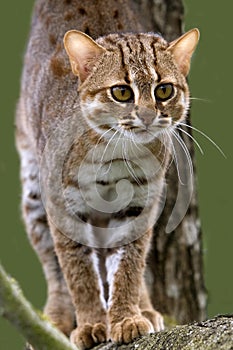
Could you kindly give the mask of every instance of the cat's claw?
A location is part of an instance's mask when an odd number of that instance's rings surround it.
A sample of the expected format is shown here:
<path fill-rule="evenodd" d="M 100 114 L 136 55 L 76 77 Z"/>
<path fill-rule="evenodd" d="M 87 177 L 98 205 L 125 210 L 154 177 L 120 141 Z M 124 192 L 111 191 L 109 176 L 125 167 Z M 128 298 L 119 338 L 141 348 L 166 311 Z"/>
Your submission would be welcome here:
<path fill-rule="evenodd" d="M 125 343 L 129 343 L 134 339 L 140 336 L 152 333 L 154 332 L 154 328 L 151 322 L 146 318 L 142 316 L 136 315 L 136 316 L 124 318 L 121 322 L 119 322 L 112 327 L 111 332 L 111 340 L 116 343 L 119 344 Z"/>
<path fill-rule="evenodd" d="M 165 326 L 164 325 L 164 319 L 162 315 L 158 312 L 154 310 L 144 310 L 143 312 L 142 310 L 142 315 L 148 319 L 153 325 L 155 331 L 158 332 L 164 330 Z"/>
<path fill-rule="evenodd" d="M 87 323 L 83 326 L 80 326 L 73 330 L 70 337 L 71 342 L 75 344 L 80 350 L 89 349 L 93 347 L 98 344 L 106 342 L 107 336 L 106 326 L 102 323 L 98 323 L 94 325 Z"/>

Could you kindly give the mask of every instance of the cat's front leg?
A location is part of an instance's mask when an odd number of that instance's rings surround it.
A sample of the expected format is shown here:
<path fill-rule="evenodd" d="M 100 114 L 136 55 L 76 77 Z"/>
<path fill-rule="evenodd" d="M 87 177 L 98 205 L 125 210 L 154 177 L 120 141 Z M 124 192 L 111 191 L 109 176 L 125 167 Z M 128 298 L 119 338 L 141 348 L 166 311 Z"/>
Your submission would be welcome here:
<path fill-rule="evenodd" d="M 149 319 L 153 326 L 155 331 L 159 331 L 164 329 L 164 321 L 163 316 L 159 313 L 161 312 L 156 311 L 153 307 L 150 299 L 148 290 L 144 278 L 143 280 L 142 287 L 140 295 L 140 302 L 139 304 L 141 312 L 142 315 Z"/>
<path fill-rule="evenodd" d="M 110 324 L 110 339 L 118 344 L 131 342 L 134 338 L 161 330 L 159 325 L 156 330 L 153 325 L 160 324 L 159 322 L 151 322 L 150 319 L 143 315 L 140 308 L 140 301 L 143 284 L 143 277 L 146 254 L 151 234 L 149 230 L 143 237 L 129 244 L 117 249 L 106 261 L 107 275 L 109 286 L 108 320 Z M 159 318 L 163 317 L 158 313 L 157 313 Z"/>
<path fill-rule="evenodd" d="M 77 328 L 73 330 L 70 337 L 72 342 L 77 345 L 80 350 L 92 348 L 94 346 L 107 340 L 106 327 L 106 303 L 104 299 L 103 290 L 98 268 L 98 258 L 94 249 L 88 247 L 80 244 L 70 239 L 60 232 L 51 224 L 55 244 L 56 252 L 66 280 L 76 312 Z"/>

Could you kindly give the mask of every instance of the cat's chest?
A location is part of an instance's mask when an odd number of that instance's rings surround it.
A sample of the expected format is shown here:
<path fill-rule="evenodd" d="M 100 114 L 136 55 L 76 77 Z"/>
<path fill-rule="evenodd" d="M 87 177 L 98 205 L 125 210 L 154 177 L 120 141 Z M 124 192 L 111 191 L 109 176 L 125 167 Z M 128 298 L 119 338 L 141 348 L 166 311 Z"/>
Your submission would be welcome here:
<path fill-rule="evenodd" d="M 149 195 L 149 197 L 158 192 L 160 184 L 162 170 L 161 165 L 154 154 L 144 146 L 139 147 L 130 141 L 117 142 L 99 144 L 89 151 L 85 156 L 80 164 L 72 169 L 72 185 L 66 187 L 65 194 L 73 211 L 79 211 L 87 213 L 100 212 L 111 216 L 112 213 L 118 212 L 128 206 L 144 207 Z"/>

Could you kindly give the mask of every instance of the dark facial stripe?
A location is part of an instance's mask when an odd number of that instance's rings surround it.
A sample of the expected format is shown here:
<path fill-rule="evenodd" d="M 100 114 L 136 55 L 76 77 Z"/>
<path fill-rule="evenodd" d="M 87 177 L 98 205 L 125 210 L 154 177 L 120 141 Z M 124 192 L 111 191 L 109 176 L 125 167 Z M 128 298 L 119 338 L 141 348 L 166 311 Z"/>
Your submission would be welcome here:
<path fill-rule="evenodd" d="M 122 69 L 125 73 L 124 79 L 126 83 L 126 84 L 130 84 L 130 82 L 128 70 L 125 62 L 125 58 L 123 48 L 121 42 L 120 44 L 119 42 L 118 47 L 120 51 L 121 57 Z"/>
<path fill-rule="evenodd" d="M 130 55 L 133 51 L 131 47 L 130 44 L 127 40 L 126 40 L 125 40 L 127 48 L 128 47 Z"/>
<path fill-rule="evenodd" d="M 120 43 L 119 42 L 118 47 L 120 51 L 121 57 L 121 61 L 123 69 L 125 68 L 126 64 L 125 65 L 125 60 L 122 44 Z"/>
<path fill-rule="evenodd" d="M 140 53 L 142 53 L 146 51 L 144 46 L 141 40 L 141 36 L 139 33 L 137 36 L 139 43 L 140 49 Z"/>
<path fill-rule="evenodd" d="M 154 60 L 154 64 L 156 67 L 157 61 L 157 60 L 155 48 L 155 42 L 153 42 L 152 41 L 151 46 L 153 52 Z"/>

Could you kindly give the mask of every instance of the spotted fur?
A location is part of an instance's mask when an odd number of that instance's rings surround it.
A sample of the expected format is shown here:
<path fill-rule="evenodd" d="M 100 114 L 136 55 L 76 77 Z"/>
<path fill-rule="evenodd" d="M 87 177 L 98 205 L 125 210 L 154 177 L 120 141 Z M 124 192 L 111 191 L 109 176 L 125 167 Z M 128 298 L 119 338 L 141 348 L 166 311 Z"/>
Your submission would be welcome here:
<path fill-rule="evenodd" d="M 57 4 L 57 11 L 51 13 L 52 1 L 39 0 L 36 5 L 31 34 L 26 55 L 16 121 L 17 131 L 17 147 L 21 158 L 22 202 L 23 215 L 29 238 L 42 264 L 48 285 L 48 299 L 44 311 L 58 327 L 81 349 L 86 349 L 109 339 L 119 344 L 128 343 L 135 337 L 163 329 L 163 320 L 161 315 L 152 308 L 144 280 L 144 269 L 152 234 L 152 228 L 160 212 L 166 170 L 169 163 L 171 148 L 169 130 L 186 117 L 189 106 L 189 92 L 186 80 L 191 57 L 198 40 L 198 30 L 193 30 L 170 44 L 155 33 L 139 33 L 110 34 L 94 40 L 84 33 L 73 30 L 87 14 L 88 10 L 81 7 L 77 10 L 71 0 Z M 121 102 L 114 97 L 112 88 L 118 86 L 127 87 L 132 95 L 129 103 Z M 162 84 L 172 84 L 172 95 L 163 101 L 156 97 L 155 91 Z M 125 17 L 120 9 L 112 18 Z M 78 26 L 84 29 L 84 22 Z"/>

